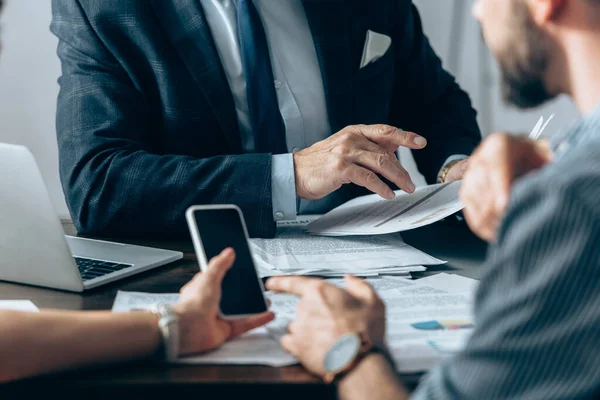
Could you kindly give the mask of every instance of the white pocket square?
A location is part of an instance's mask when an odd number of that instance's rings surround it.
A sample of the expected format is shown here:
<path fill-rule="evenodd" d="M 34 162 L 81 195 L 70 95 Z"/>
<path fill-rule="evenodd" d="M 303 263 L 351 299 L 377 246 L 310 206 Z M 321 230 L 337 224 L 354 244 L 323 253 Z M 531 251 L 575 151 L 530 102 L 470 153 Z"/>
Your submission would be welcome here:
<path fill-rule="evenodd" d="M 363 52 L 360 68 L 363 68 L 382 57 L 389 49 L 392 43 L 392 39 L 388 35 L 381 34 L 368 30 L 365 45 Z"/>

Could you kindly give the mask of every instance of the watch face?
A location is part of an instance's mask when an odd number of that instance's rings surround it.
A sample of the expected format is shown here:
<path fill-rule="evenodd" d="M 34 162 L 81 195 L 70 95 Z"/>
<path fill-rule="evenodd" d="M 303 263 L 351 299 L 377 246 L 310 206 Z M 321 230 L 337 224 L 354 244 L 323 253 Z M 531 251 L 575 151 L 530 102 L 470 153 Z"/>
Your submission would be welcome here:
<path fill-rule="evenodd" d="M 359 334 L 348 334 L 339 338 L 329 350 L 325 357 L 324 364 L 324 368 L 327 373 L 336 373 L 343 370 L 354 361 L 360 351 L 361 345 L 361 339 Z"/>

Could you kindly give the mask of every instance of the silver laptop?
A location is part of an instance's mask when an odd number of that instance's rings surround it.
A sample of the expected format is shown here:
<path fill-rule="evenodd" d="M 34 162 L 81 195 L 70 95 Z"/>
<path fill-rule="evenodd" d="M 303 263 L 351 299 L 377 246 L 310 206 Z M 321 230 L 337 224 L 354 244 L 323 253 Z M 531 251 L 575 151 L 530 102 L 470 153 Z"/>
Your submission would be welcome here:
<path fill-rule="evenodd" d="M 184 256 L 179 252 L 65 236 L 61 223 L 55 212 L 36 162 L 30 151 L 24 147 L 0 143 L 0 280 L 79 292 L 100 286 L 180 259 Z"/>

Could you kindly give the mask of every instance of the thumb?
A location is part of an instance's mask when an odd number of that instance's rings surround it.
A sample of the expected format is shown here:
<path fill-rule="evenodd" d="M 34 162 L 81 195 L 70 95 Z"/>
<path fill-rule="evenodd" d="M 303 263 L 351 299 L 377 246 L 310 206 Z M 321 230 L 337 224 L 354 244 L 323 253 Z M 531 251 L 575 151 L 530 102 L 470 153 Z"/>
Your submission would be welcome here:
<path fill-rule="evenodd" d="M 543 167 L 552 160 L 552 152 L 549 143 L 546 141 L 530 141 L 527 146 L 521 146 L 518 151 L 513 154 L 516 158 L 512 173 L 514 178 L 518 177 Z"/>
<path fill-rule="evenodd" d="M 374 303 L 378 298 L 377 294 L 371 286 L 363 280 L 351 275 L 345 275 L 346 288 L 347 292 L 353 296 L 359 299 L 368 303 Z"/>
<path fill-rule="evenodd" d="M 235 260 L 235 251 L 231 248 L 227 248 L 218 255 L 211 259 L 208 265 L 208 267 L 204 275 L 207 283 L 211 285 L 216 285 L 220 287 L 222 281 L 226 274 L 228 270 L 232 267 Z"/>
<path fill-rule="evenodd" d="M 228 248 L 215 257 L 211 259 L 206 270 L 195 277 L 184 289 L 185 290 L 199 296 L 207 304 L 218 304 L 221 299 L 221 287 L 222 281 L 228 271 L 233 265 L 235 258 L 235 253 L 232 249 Z"/>
<path fill-rule="evenodd" d="M 552 152 L 549 141 L 547 140 L 540 140 L 535 142 L 534 143 L 534 147 L 541 161 L 545 163 L 551 162 L 552 158 Z"/>
<path fill-rule="evenodd" d="M 231 330 L 230 337 L 235 337 L 259 327 L 260 327 L 274 320 L 275 316 L 272 312 L 266 312 L 261 314 L 252 316 L 244 319 L 230 321 Z"/>

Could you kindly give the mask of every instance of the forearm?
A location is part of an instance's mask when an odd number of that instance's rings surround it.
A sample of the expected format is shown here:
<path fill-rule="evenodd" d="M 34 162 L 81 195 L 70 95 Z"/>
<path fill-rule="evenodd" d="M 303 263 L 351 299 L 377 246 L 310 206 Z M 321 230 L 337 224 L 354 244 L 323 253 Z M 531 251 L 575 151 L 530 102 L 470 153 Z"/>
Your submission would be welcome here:
<path fill-rule="evenodd" d="M 122 236 L 182 237 L 188 234 L 185 222 L 185 213 L 188 207 L 199 204 L 236 204 L 242 209 L 251 236 L 267 236 L 274 234 L 271 194 L 271 156 L 259 154 L 220 156 L 201 159 L 176 155 L 158 155 L 143 151 L 113 150 L 109 152 L 98 152 L 92 143 L 82 145 L 86 156 L 74 158 L 73 149 L 67 149 L 68 137 L 59 141 L 61 148 L 65 148 L 61 157 L 61 174 L 68 205 L 78 232 L 82 234 L 101 236 Z"/>
<path fill-rule="evenodd" d="M 79 233 L 92 236 L 167 237 L 189 237 L 184 215 L 188 206 L 200 204 L 236 204 L 242 209 L 250 235 L 266 237 L 274 235 L 271 194 L 271 156 L 267 154 L 241 154 L 241 149 L 228 139 L 228 129 L 219 126 L 213 118 L 210 107 L 201 94 L 196 102 L 177 98 L 177 88 L 167 95 L 158 92 L 157 82 L 139 81 L 139 66 L 133 67 L 109 50 L 117 51 L 120 46 L 109 45 L 114 36 L 93 26 L 87 13 L 97 9 L 94 2 L 57 1 L 53 1 L 53 22 L 50 29 L 59 39 L 58 53 L 62 67 L 56 120 L 61 180 L 73 221 Z"/>
<path fill-rule="evenodd" d="M 408 399 L 408 393 L 383 355 L 377 354 L 371 354 L 365 359 L 339 383 L 338 390 L 340 399 L 345 400 L 363 400 L 367 399 L 390 400 L 403 400 Z"/>
<path fill-rule="evenodd" d="M 152 313 L 146 312 L 115 314 L 108 312 L 72 312 L 49 311 L 38 313 L 0 312 L 0 382 L 51 372 L 95 364 L 100 364 L 137 359 L 152 355 L 159 346 L 160 338 L 156 317 Z"/>

